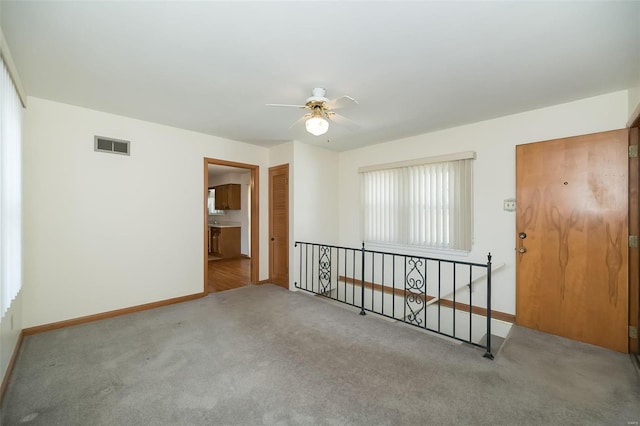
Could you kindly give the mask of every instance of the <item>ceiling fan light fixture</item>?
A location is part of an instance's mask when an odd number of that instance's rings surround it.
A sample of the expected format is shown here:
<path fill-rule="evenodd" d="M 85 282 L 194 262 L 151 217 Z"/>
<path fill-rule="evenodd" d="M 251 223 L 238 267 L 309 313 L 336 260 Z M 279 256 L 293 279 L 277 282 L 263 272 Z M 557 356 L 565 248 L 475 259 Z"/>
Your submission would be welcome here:
<path fill-rule="evenodd" d="M 315 136 L 319 136 L 324 134 L 328 131 L 329 125 L 328 121 L 323 118 L 316 115 L 306 120 L 305 125 L 307 131 Z"/>

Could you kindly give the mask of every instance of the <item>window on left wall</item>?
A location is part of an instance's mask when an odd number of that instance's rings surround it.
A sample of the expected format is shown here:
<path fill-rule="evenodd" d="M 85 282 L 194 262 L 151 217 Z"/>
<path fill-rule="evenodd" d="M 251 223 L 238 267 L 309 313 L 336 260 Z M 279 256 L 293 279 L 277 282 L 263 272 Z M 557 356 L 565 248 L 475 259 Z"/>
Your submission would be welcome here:
<path fill-rule="evenodd" d="M 208 209 L 209 215 L 221 215 L 225 213 L 225 211 L 223 210 L 217 210 L 215 207 L 215 188 L 211 188 L 213 189 L 209 189 L 208 204 Z"/>
<path fill-rule="evenodd" d="M 0 318 L 4 317 L 11 304 L 21 289 L 22 281 L 22 134 L 22 105 L 18 94 L 3 58 L 0 73 Z"/>

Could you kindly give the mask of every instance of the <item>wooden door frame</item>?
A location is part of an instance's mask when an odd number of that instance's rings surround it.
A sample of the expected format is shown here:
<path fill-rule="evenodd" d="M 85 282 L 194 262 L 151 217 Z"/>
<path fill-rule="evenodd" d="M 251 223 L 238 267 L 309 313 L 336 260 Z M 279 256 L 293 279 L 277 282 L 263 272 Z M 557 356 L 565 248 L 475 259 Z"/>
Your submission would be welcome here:
<path fill-rule="evenodd" d="M 272 175 L 272 171 L 276 171 L 282 169 L 286 169 L 287 173 L 287 183 L 289 180 L 289 174 L 290 172 L 289 163 L 271 167 L 268 170 L 269 203 L 268 207 L 269 213 L 269 241 L 271 240 L 273 231 L 272 226 L 272 222 L 273 190 L 271 177 Z M 290 216 L 289 212 L 290 206 L 289 200 L 290 194 L 288 183 L 287 184 L 287 246 L 286 244 L 287 250 L 286 257 L 287 263 L 287 267 L 289 267 L 289 248 L 290 228 L 289 230 L 290 222 Z M 269 255 L 269 281 L 272 281 L 273 274 L 272 267 L 272 258 L 273 254 L 270 246 Z M 290 281 L 289 273 L 287 273 L 287 280 Z M 289 281 L 286 286 L 289 287 Z M 288 272 L 289 268 L 287 268 Z"/>
<path fill-rule="evenodd" d="M 259 176 L 259 166 L 255 165 L 205 157 L 204 162 L 203 212 L 203 239 L 204 243 L 203 248 L 204 270 L 204 293 L 208 294 L 208 243 L 207 239 L 208 231 L 208 196 L 209 186 L 208 165 L 218 165 L 250 170 L 251 174 L 250 180 L 251 194 L 251 247 L 250 251 L 251 271 L 251 276 L 250 280 L 251 284 L 258 284 L 259 280 Z"/>
<path fill-rule="evenodd" d="M 629 266 L 629 325 L 638 328 L 640 324 L 640 256 L 638 248 L 629 248 L 628 258 Z M 640 229 L 639 193 L 640 179 L 640 163 L 639 158 L 629 158 L 629 235 L 639 235 Z M 630 121 L 629 130 L 629 146 L 633 145 L 638 146 L 640 137 L 640 105 L 639 105 Z M 629 353 L 640 354 L 640 348 L 639 339 L 629 337 Z"/>

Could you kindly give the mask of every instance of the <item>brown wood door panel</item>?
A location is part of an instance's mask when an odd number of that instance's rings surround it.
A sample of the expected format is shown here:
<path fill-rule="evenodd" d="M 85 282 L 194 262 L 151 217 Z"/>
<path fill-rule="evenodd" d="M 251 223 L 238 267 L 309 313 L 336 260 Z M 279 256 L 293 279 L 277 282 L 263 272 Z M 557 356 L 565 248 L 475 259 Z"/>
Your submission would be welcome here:
<path fill-rule="evenodd" d="M 227 209 L 232 210 L 241 210 L 241 184 L 228 184 L 227 187 Z"/>
<path fill-rule="evenodd" d="M 527 252 L 516 254 L 517 280 L 516 303 L 516 324 L 623 352 L 628 350 L 627 330 L 628 310 L 628 263 L 627 240 L 628 179 L 627 130 L 620 130 L 517 146 L 516 151 L 516 189 L 517 195 L 516 244 L 517 250 L 524 248 Z M 523 231 L 527 238 L 518 238 Z"/>
<path fill-rule="evenodd" d="M 288 164 L 280 166 L 269 168 L 269 205 L 270 253 L 269 257 L 270 261 L 270 281 L 285 288 L 289 289 L 288 259 L 289 231 L 289 190 L 288 183 L 289 169 Z"/>

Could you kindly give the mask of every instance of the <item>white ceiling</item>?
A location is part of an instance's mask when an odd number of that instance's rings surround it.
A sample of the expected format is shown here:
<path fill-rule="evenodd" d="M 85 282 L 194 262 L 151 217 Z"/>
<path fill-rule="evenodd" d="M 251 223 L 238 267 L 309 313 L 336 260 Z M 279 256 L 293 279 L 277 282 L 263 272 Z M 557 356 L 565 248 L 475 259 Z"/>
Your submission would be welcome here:
<path fill-rule="evenodd" d="M 1 1 L 1 24 L 26 91 L 33 96 L 160 123 L 268 147 L 294 138 L 338 150 L 344 150 L 629 88 L 640 81 L 640 2 L 322 2 L 318 1 L 276 2 L 175 2 Z M 360 105 L 340 112 L 362 125 L 356 132 L 333 125 L 325 136 L 315 137 L 304 133 L 303 126 L 291 132 L 288 127 L 302 115 L 303 110 L 265 107 L 267 103 L 302 104 L 313 87 L 325 87 L 329 98 L 349 94 L 358 100 Z"/>

